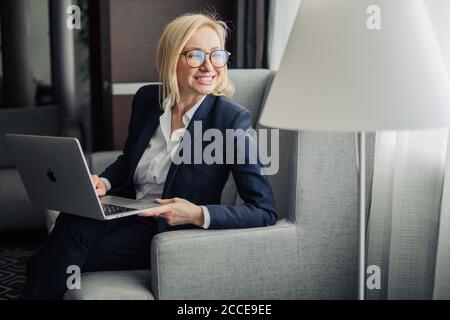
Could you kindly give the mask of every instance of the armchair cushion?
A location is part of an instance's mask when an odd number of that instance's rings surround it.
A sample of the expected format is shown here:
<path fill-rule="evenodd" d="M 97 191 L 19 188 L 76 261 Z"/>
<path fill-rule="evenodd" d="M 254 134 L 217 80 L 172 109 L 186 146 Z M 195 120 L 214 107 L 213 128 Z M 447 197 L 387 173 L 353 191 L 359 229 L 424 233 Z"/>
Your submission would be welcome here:
<path fill-rule="evenodd" d="M 81 277 L 81 288 L 69 290 L 65 293 L 64 299 L 67 300 L 155 300 L 150 290 L 150 270 L 129 270 L 127 271 L 107 271 L 83 273 Z"/>

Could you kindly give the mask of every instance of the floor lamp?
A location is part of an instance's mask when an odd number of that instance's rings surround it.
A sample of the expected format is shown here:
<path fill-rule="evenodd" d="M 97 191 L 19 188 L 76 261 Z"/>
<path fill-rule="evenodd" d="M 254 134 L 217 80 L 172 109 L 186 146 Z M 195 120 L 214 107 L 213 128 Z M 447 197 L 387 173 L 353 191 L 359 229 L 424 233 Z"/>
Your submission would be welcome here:
<path fill-rule="evenodd" d="M 265 126 L 291 130 L 310 130 L 344 132 L 357 132 L 359 137 L 359 227 L 360 231 L 358 281 L 358 299 L 365 299 L 366 258 L 365 189 L 365 132 L 374 132 L 382 130 L 404 130 L 448 127 L 450 120 L 450 84 L 428 14 L 422 0 L 303 0 L 301 5 L 279 68 L 267 98 L 260 121 Z"/>

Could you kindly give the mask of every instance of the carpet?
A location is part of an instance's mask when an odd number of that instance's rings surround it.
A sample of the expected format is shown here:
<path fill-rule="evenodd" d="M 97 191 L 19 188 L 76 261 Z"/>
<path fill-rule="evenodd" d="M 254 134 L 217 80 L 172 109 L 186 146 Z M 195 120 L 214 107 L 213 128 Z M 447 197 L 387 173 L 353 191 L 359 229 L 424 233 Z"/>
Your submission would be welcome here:
<path fill-rule="evenodd" d="M 33 251 L 18 248 L 16 249 L 0 249 L 0 300 L 6 300 L 17 299 L 20 295 L 27 278 L 25 274 L 27 260 L 32 255 Z"/>
<path fill-rule="evenodd" d="M 24 236 L 21 233 L 11 234 L 7 236 L 2 235 L 0 245 L 0 300 L 11 300 L 18 299 L 26 282 L 26 266 L 29 258 L 38 248 L 44 242 L 46 235 L 42 233 Z"/>

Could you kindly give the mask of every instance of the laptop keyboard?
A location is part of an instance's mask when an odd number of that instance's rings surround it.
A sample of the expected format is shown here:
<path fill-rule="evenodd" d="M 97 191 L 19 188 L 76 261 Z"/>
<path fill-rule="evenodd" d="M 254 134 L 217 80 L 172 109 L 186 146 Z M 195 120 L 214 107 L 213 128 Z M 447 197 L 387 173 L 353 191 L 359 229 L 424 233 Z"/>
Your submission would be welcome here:
<path fill-rule="evenodd" d="M 102 205 L 105 215 L 110 215 L 123 212 L 129 211 L 136 210 L 136 209 L 119 206 L 113 205 L 104 204 Z"/>

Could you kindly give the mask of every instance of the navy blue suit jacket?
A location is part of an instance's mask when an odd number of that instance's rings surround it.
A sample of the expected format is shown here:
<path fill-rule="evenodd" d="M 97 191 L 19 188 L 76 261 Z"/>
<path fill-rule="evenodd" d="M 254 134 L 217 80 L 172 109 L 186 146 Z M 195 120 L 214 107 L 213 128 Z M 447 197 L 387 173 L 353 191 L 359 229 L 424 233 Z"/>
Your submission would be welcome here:
<path fill-rule="evenodd" d="M 247 160 L 245 164 L 205 164 L 202 160 L 202 164 L 172 163 L 168 172 L 164 186 L 162 197 L 164 199 L 176 197 L 183 198 L 197 205 L 206 205 L 210 213 L 210 229 L 261 227 L 275 224 L 277 217 L 272 189 L 266 176 L 260 174 L 259 158 L 257 164 L 251 164 Z M 108 194 L 130 198 L 136 198 L 133 183 L 133 176 L 138 163 L 159 124 L 159 118 L 163 111 L 159 104 L 158 86 L 149 85 L 139 89 L 133 100 L 128 135 L 122 155 L 100 175 L 110 181 L 112 188 Z M 196 111 L 186 130 L 194 137 L 194 121 L 202 121 L 202 131 L 212 128 L 220 130 L 224 139 L 225 146 L 226 129 L 246 129 L 251 128 L 251 116 L 250 112 L 229 99 L 222 96 L 208 95 Z M 231 171 L 240 196 L 245 204 L 233 206 L 220 204 L 222 191 Z M 190 228 L 194 225 L 170 227 L 160 218 L 160 231 Z M 203 149 L 211 142 L 203 142 Z"/>

